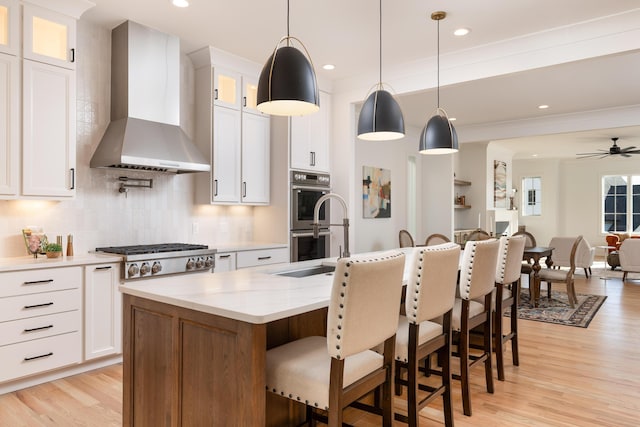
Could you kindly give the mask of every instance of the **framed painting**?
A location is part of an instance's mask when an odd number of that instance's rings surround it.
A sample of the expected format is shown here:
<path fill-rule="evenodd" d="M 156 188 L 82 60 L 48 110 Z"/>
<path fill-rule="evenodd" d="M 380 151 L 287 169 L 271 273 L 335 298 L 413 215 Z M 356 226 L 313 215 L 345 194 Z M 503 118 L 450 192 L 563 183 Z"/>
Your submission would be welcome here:
<path fill-rule="evenodd" d="M 363 218 L 391 218 L 391 170 L 368 166 L 363 166 Z"/>
<path fill-rule="evenodd" d="M 507 166 L 505 161 L 494 160 L 494 208 L 507 208 L 506 191 Z"/>

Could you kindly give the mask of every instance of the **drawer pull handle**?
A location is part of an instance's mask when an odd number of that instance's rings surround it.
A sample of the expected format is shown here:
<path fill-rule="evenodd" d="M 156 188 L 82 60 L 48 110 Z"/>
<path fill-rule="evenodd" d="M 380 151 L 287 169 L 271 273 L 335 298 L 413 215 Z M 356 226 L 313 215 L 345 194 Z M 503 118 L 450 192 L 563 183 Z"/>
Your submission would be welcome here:
<path fill-rule="evenodd" d="M 229 254 L 225 255 L 220 255 L 219 258 L 222 259 L 230 258 L 232 256 Z"/>
<path fill-rule="evenodd" d="M 48 284 L 53 282 L 55 280 L 51 279 L 49 279 L 47 280 L 31 281 L 23 282 L 24 285 L 45 284 Z"/>
<path fill-rule="evenodd" d="M 258 257 L 258 261 L 266 260 L 271 259 L 271 256 L 265 256 L 261 257 Z"/>
<path fill-rule="evenodd" d="M 49 329 L 53 327 L 53 325 L 49 325 L 45 326 L 39 327 L 34 328 L 24 329 L 24 332 L 30 332 L 42 330 Z"/>
<path fill-rule="evenodd" d="M 53 355 L 53 352 L 49 352 L 49 353 L 36 356 L 30 357 L 26 357 L 25 356 L 24 361 L 30 361 L 42 358 L 48 357 Z"/>
<path fill-rule="evenodd" d="M 45 303 L 33 305 L 24 306 L 24 309 L 38 308 L 41 307 L 50 306 L 54 304 L 53 302 L 47 302 L 49 303 Z"/>
<path fill-rule="evenodd" d="M 105 266 L 101 267 L 96 267 L 95 269 L 96 271 L 101 270 L 108 270 L 112 268 L 111 266 Z"/>

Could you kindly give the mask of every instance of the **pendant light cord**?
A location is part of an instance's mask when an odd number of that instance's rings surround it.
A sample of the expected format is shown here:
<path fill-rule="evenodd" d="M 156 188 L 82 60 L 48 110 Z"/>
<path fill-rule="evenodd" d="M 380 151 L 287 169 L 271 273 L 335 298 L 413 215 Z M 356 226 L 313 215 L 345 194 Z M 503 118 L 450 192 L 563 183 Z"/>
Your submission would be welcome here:
<path fill-rule="evenodd" d="M 290 0 L 287 0 L 287 46 L 291 45 L 290 44 Z"/>
<path fill-rule="evenodd" d="M 440 53 L 440 19 L 438 19 L 437 22 L 437 104 L 438 110 L 440 107 Z"/>
<path fill-rule="evenodd" d="M 380 0 L 379 3 L 379 77 L 380 87 L 382 90 L 382 0 Z"/>

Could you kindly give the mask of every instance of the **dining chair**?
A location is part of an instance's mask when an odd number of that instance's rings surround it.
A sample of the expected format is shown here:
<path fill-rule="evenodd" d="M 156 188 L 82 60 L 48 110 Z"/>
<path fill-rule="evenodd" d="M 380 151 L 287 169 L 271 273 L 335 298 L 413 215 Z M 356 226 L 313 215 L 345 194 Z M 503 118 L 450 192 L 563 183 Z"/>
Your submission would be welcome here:
<path fill-rule="evenodd" d="M 425 246 L 440 245 L 440 244 L 450 242 L 450 239 L 446 236 L 442 234 L 436 233 L 435 233 L 428 236 L 425 241 Z"/>
<path fill-rule="evenodd" d="M 629 272 L 640 272 L 640 239 L 632 239 L 630 238 L 623 241 L 618 252 L 619 256 L 620 265 L 623 272 L 623 276 L 622 281 L 625 282 Z"/>
<path fill-rule="evenodd" d="M 460 253 L 460 246 L 450 242 L 421 248 L 414 259 L 409 271 L 406 290 L 405 308 L 406 316 L 400 316 L 398 330 L 396 335 L 395 358 L 396 362 L 395 383 L 407 388 L 407 416 L 395 413 L 395 419 L 405 422 L 411 427 L 417 427 L 419 423 L 419 411 L 438 397 L 442 395 L 445 425 L 449 427 L 453 426 L 453 413 L 451 397 L 451 328 Z M 439 386 L 433 387 L 419 383 L 419 362 L 433 354 L 437 354 L 437 358 L 442 366 L 442 380 Z M 418 390 L 429 392 L 425 397 L 418 398 Z M 440 323 L 432 319 L 443 318 Z M 402 377 L 405 371 L 407 378 Z"/>
<path fill-rule="evenodd" d="M 543 282 L 547 283 L 548 298 L 551 298 L 551 289 L 552 283 L 566 283 L 567 293 L 570 306 L 574 309 L 577 302 L 577 298 L 574 285 L 574 274 L 576 266 L 576 254 L 578 246 L 584 237 L 580 235 L 575 239 L 571 248 L 569 262 L 569 270 L 560 269 L 558 270 L 550 268 L 542 269 L 539 272 L 539 278 L 538 285 Z M 534 295 L 541 295 L 540 289 L 536 289 Z M 551 244 L 553 243 L 553 238 Z"/>
<path fill-rule="evenodd" d="M 414 247 L 415 245 L 414 240 L 410 233 L 407 230 L 403 229 L 399 231 L 399 246 L 400 248 L 407 247 Z"/>
<path fill-rule="evenodd" d="M 393 416 L 392 397 L 395 345 L 404 269 L 405 255 L 397 251 L 373 255 L 338 259 L 334 275 L 328 311 L 326 337 L 311 336 L 287 343 L 266 351 L 266 386 L 268 391 L 307 405 L 307 422 L 313 423 L 318 416 L 317 409 L 326 411 L 329 427 L 342 426 L 344 408 L 371 391 L 381 387 L 382 426 L 391 426 Z M 383 354 L 370 349 L 383 342 Z"/>
<path fill-rule="evenodd" d="M 460 375 L 452 375 L 452 378 L 461 380 L 463 409 L 464 415 L 471 416 L 470 385 L 470 369 L 483 362 L 485 370 L 485 379 L 487 392 L 493 393 L 494 389 L 492 373 L 492 327 L 493 319 L 492 308 L 495 291 L 495 276 L 500 242 L 495 239 L 472 241 L 466 243 L 461 262 L 459 283 L 458 287 L 459 295 L 455 302 L 452 320 L 453 340 L 458 352 L 454 354 L 460 358 Z M 471 355 L 469 341 L 471 330 L 483 325 L 483 344 L 481 354 Z"/>
<path fill-rule="evenodd" d="M 477 229 L 470 233 L 467 239 L 467 241 L 478 241 L 490 239 L 491 237 L 489 233 L 481 229 Z"/>
<path fill-rule="evenodd" d="M 508 237 L 501 237 L 496 273 L 495 284 L 496 288 L 494 329 L 497 372 L 498 380 L 504 381 L 505 377 L 504 370 L 504 345 L 511 340 L 513 365 L 519 366 L 518 340 L 518 307 L 522 260 L 526 242 L 525 236 L 519 235 Z M 503 324 L 503 317 L 506 309 L 510 307 L 510 328 L 509 333 L 505 335 Z"/>

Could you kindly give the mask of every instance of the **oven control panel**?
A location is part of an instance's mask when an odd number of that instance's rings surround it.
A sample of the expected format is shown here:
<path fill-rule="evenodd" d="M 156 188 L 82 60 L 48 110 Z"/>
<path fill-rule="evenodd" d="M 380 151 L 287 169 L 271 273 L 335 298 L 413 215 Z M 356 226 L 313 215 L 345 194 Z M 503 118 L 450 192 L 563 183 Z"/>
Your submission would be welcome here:
<path fill-rule="evenodd" d="M 327 174 L 318 173 L 314 173 L 299 171 L 291 171 L 291 184 L 317 186 L 326 187 L 330 187 L 330 176 Z"/>

